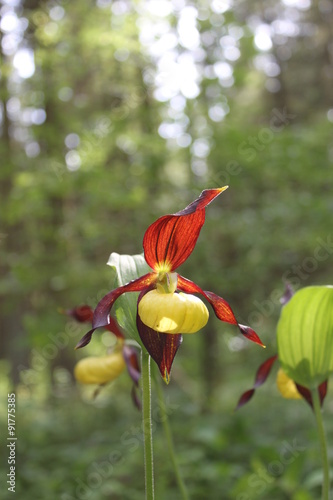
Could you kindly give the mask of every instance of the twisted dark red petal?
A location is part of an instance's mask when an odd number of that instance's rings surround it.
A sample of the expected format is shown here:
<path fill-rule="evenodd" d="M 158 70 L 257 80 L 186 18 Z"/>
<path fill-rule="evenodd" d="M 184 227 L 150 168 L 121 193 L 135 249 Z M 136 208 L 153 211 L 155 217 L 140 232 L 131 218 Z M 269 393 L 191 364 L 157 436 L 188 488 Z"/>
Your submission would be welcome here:
<path fill-rule="evenodd" d="M 182 334 L 167 334 L 158 332 L 150 328 L 142 322 L 138 314 L 137 315 L 137 326 L 140 337 L 145 347 L 152 358 L 158 366 L 161 374 L 166 383 L 169 383 L 172 364 L 179 347 L 182 342 Z M 139 295 L 138 304 L 145 293 L 145 292 L 143 292 Z"/>
<path fill-rule="evenodd" d="M 138 383 L 141 375 L 137 352 L 135 348 L 131 346 L 127 345 L 123 345 L 123 355 L 127 368 L 129 374 L 136 386 L 138 386 Z"/>
<path fill-rule="evenodd" d="M 225 300 L 214 293 L 208 291 L 204 291 L 197 285 L 191 281 L 179 275 L 178 276 L 178 280 L 177 289 L 189 293 L 198 293 L 204 296 L 209 302 L 212 306 L 216 316 L 222 321 L 232 324 L 237 325 L 242 334 L 248 339 L 262 346 L 263 345 L 260 339 L 254 330 L 248 326 L 242 325 L 238 323 L 232 310 L 229 304 Z"/>
<path fill-rule="evenodd" d="M 262 385 L 266 380 L 269 375 L 274 364 L 278 356 L 274 355 L 262 363 L 259 367 L 256 373 L 255 380 L 253 388 L 243 393 L 240 398 L 237 405 L 236 410 L 238 409 L 248 402 L 252 397 L 256 389 Z"/>
<path fill-rule="evenodd" d="M 261 386 L 266 380 L 270 373 L 274 363 L 278 357 L 278 355 L 274 355 L 266 360 L 258 369 L 256 373 L 255 381 L 254 386 L 255 389 Z"/>
<path fill-rule="evenodd" d="M 155 269 L 159 266 L 166 264 L 170 266 L 170 272 L 179 267 L 189 256 L 192 252 L 194 248 L 202 227 L 205 221 L 205 208 L 210 203 L 222 192 L 226 189 L 226 187 L 218 189 L 210 189 L 202 191 L 199 197 L 184 209 L 174 214 L 163 216 L 149 226 L 144 236 L 143 243 L 145 259 L 149 266 Z"/>
<path fill-rule="evenodd" d="M 313 404 L 311 391 L 307 388 L 303 386 L 296 383 L 297 390 L 310 406 L 313 408 Z M 318 386 L 318 389 L 320 401 L 321 406 L 322 406 L 327 393 L 328 384 L 328 380 L 327 380 Z"/>
<path fill-rule="evenodd" d="M 105 327 L 110 324 L 109 314 L 114 303 L 123 293 L 130 292 L 136 292 L 144 290 L 150 286 L 152 282 L 156 280 L 156 275 L 153 273 L 149 273 L 141 277 L 113 290 L 103 297 L 95 309 L 92 324 L 93 328 L 83 336 L 77 345 L 76 349 L 86 346 L 91 340 L 92 335 L 97 328 L 101 327 Z"/>
<path fill-rule="evenodd" d="M 80 322 L 87 322 L 92 323 L 94 312 L 91 307 L 87 305 L 82 305 L 84 306 L 79 306 L 70 310 L 67 310 L 65 313 L 71 316 L 75 319 Z M 105 326 L 105 329 L 113 333 L 118 338 L 124 339 L 124 336 L 119 325 L 114 318 L 110 317 L 109 320 L 109 324 Z"/>
<path fill-rule="evenodd" d="M 255 392 L 255 389 L 250 389 L 243 393 L 238 402 L 236 409 L 237 410 L 244 405 L 251 399 Z"/>

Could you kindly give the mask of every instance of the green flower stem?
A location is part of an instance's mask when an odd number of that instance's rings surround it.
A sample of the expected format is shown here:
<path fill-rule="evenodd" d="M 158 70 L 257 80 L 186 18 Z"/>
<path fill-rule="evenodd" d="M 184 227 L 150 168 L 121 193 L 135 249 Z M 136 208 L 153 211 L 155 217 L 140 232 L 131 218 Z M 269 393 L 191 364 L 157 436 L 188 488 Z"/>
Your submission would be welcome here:
<path fill-rule="evenodd" d="M 322 500 L 329 500 L 329 491 L 330 487 L 329 474 L 329 467 L 327 451 L 327 444 L 325 432 L 323 424 L 321 408 L 318 389 L 316 388 L 311 391 L 312 395 L 313 407 L 316 420 L 317 424 L 318 433 L 321 449 L 322 460 L 323 468 L 323 475 L 322 496 Z"/>
<path fill-rule="evenodd" d="M 146 500 L 154 500 L 154 479 L 153 456 L 152 420 L 151 413 L 151 385 L 150 362 L 150 357 L 146 350 L 141 350 L 141 369 L 142 391 L 142 421 L 144 440 L 145 480 Z"/>
<path fill-rule="evenodd" d="M 183 500 L 189 500 L 189 496 L 185 485 L 182 479 L 177 461 L 173 443 L 172 435 L 165 403 L 163 395 L 163 392 L 160 381 L 159 379 L 155 378 L 161 418 L 162 423 L 165 435 L 167 441 L 168 449 L 171 460 L 179 489 L 181 493 Z"/>

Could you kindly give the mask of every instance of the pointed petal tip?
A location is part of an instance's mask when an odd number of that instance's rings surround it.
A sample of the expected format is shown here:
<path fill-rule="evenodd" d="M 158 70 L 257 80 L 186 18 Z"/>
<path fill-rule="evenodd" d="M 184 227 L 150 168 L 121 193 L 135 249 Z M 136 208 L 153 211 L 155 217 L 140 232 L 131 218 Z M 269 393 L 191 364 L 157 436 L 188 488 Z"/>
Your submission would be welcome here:
<path fill-rule="evenodd" d="M 248 339 L 264 348 L 266 348 L 266 346 L 264 345 L 259 337 L 253 329 L 248 326 L 243 325 L 239 324 L 239 328 L 242 334 Z"/>
<path fill-rule="evenodd" d="M 162 374 L 162 377 L 165 383 L 168 385 L 170 381 L 170 375 L 167 370 L 166 368 L 163 376 Z"/>
<path fill-rule="evenodd" d="M 307 388 L 296 383 L 296 386 L 298 391 L 305 400 L 311 407 L 313 410 L 313 404 L 311 391 Z M 328 384 L 328 380 L 326 380 L 319 385 L 317 389 L 318 389 L 320 401 L 320 405 L 322 408 L 327 392 Z"/>
<path fill-rule="evenodd" d="M 171 272 L 178 268 L 191 254 L 195 246 L 202 227 L 205 221 L 205 209 L 212 201 L 228 188 L 228 185 L 220 188 L 207 189 L 203 190 L 199 196 L 184 209 L 172 214 L 162 216 L 149 226 L 145 233 L 143 241 L 144 255 L 147 263 L 153 270 L 167 263 L 171 265 Z"/>
<path fill-rule="evenodd" d="M 93 329 L 86 333 L 77 344 L 75 347 L 75 350 L 80 349 L 80 348 L 84 347 L 90 343 L 92 335 L 95 330 L 96 329 Z"/>
<path fill-rule="evenodd" d="M 328 379 L 326 379 L 323 383 L 318 386 L 318 388 L 320 399 L 321 406 L 323 406 L 324 400 L 326 396 L 328 387 Z"/>
<path fill-rule="evenodd" d="M 254 389 L 250 389 L 243 393 L 239 400 L 237 405 L 234 411 L 236 411 L 246 404 L 253 396 L 255 391 Z"/>
<path fill-rule="evenodd" d="M 81 341 L 79 342 L 78 343 L 74 348 L 74 350 L 77 350 L 85 346 L 85 344 L 83 345 L 81 345 Z"/>

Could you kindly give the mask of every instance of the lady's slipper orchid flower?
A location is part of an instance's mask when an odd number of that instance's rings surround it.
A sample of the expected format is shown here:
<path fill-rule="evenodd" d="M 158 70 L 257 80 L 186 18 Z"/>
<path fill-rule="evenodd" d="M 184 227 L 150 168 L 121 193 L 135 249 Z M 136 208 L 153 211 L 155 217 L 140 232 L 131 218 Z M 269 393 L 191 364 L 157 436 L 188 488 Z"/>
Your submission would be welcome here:
<path fill-rule="evenodd" d="M 277 374 L 276 383 L 279 391 L 282 396 L 287 399 L 299 399 L 304 398 L 307 403 L 312 407 L 313 405 L 311 392 L 308 388 L 298 384 L 293 380 L 280 368 Z M 256 389 L 262 385 L 266 380 L 270 373 L 275 361 L 279 358 L 276 354 L 266 360 L 258 369 L 256 374 L 255 381 L 253 388 L 248 390 L 242 394 L 238 402 L 236 409 L 240 408 L 248 402 L 249 402 L 254 394 Z M 318 386 L 318 391 L 321 404 L 322 405 L 326 396 L 328 384 L 327 379 Z"/>
<path fill-rule="evenodd" d="M 211 304 L 218 319 L 231 324 L 237 325 L 243 335 L 255 343 L 262 344 L 258 336 L 250 327 L 239 324 L 229 304 L 222 298 L 211 292 L 202 290 L 199 286 L 175 272 L 177 268 L 187 260 L 194 248 L 205 220 L 205 208 L 229 186 L 204 190 L 199 197 L 184 209 L 174 214 L 162 216 L 147 229 L 143 240 L 144 258 L 153 271 L 111 291 L 100 301 L 94 312 L 92 328 L 78 343 L 77 349 L 89 344 L 93 332 L 100 327 L 106 327 L 110 320 L 109 314 L 114 302 L 125 292 L 140 292 L 137 307 L 137 328 L 143 344 L 158 366 L 164 380 L 168 383 L 173 360 L 182 340 L 182 333 L 193 333 L 201 329 L 208 321 L 208 311 L 203 302 L 192 294 L 197 293 L 201 295 Z"/>
<path fill-rule="evenodd" d="M 306 287 L 294 294 L 291 288 L 289 284 L 280 302 L 284 305 L 278 325 L 278 345 L 279 359 L 282 366 L 279 370 L 277 376 L 277 385 L 282 396 L 288 399 L 299 399 L 304 398 L 312 408 L 313 404 L 311 390 L 318 389 L 319 398 L 322 405 L 327 392 L 328 376 L 333 370 L 333 287 L 328 286 Z M 266 360 L 258 369 L 253 388 L 243 393 L 238 403 L 237 408 L 241 407 L 251 399 L 256 389 L 265 382 L 278 356 L 276 355 Z"/>
<path fill-rule="evenodd" d="M 116 379 L 125 370 L 126 366 L 125 360 L 121 350 L 118 348 L 111 353 L 105 356 L 92 356 L 81 359 L 75 366 L 74 373 L 75 379 L 84 384 L 94 384 L 103 385 Z"/>
<path fill-rule="evenodd" d="M 74 368 L 74 375 L 77 381 L 84 384 L 97 384 L 101 386 L 118 378 L 126 368 L 134 384 L 131 393 L 134 404 L 140 409 L 141 405 L 136 393 L 140 377 L 140 370 L 137 351 L 133 346 L 127 344 L 124 336 L 116 320 L 111 317 L 110 323 L 104 327 L 117 337 L 117 344 L 111 353 L 104 356 L 89 356 L 78 361 Z M 67 315 L 71 316 L 78 321 L 91 323 L 93 318 L 93 309 L 87 305 L 83 305 L 66 311 Z"/>

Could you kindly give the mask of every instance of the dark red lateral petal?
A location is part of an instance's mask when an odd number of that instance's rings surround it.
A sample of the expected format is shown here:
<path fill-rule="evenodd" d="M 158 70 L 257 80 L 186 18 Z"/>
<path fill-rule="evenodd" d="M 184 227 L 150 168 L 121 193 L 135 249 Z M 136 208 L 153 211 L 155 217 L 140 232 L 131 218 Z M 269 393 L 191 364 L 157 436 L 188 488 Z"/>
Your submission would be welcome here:
<path fill-rule="evenodd" d="M 184 209 L 174 214 L 163 216 L 149 226 L 144 236 L 143 244 L 145 259 L 149 266 L 154 269 L 165 264 L 170 266 L 170 272 L 179 267 L 189 256 L 192 252 L 194 248 L 202 227 L 205 221 L 205 208 L 220 194 L 228 187 L 218 189 L 209 189 L 202 191 L 199 197 Z"/>
<path fill-rule="evenodd" d="M 325 380 L 323 383 L 318 386 L 319 395 L 320 399 L 321 405 L 322 406 L 327 393 L 328 385 L 328 380 Z"/>
<path fill-rule="evenodd" d="M 255 390 L 263 384 L 266 380 L 270 373 L 274 363 L 278 357 L 276 354 L 263 362 L 259 367 L 256 373 L 255 380 L 253 388 L 247 391 L 242 394 L 237 405 L 236 410 L 244 405 L 251 399 L 254 394 Z"/>
<path fill-rule="evenodd" d="M 93 332 L 94 334 L 95 329 L 91 329 L 82 337 L 75 347 L 75 349 L 79 349 L 83 347 L 84 347 L 90 343 Z"/>
<path fill-rule="evenodd" d="M 197 285 L 193 282 L 179 275 L 178 276 L 178 280 L 177 289 L 181 291 L 188 293 L 198 293 L 205 297 L 213 307 L 214 312 L 218 319 L 227 323 L 237 325 L 242 334 L 248 339 L 264 347 L 260 339 L 254 330 L 248 326 L 242 325 L 238 323 L 234 314 L 229 304 L 225 300 L 214 293 L 208 291 L 204 291 Z"/>
<path fill-rule="evenodd" d="M 91 340 L 92 335 L 97 328 L 102 327 L 107 327 L 110 323 L 109 318 L 109 314 L 114 303 L 123 293 L 130 292 L 138 292 L 144 290 L 149 287 L 156 278 L 155 273 L 149 273 L 141 277 L 113 290 L 103 297 L 95 309 L 92 324 L 93 328 L 84 335 L 77 345 L 76 349 L 86 346 Z"/>
<path fill-rule="evenodd" d="M 247 403 L 247 401 L 248 403 L 254 394 L 255 390 L 256 389 L 250 389 L 243 393 L 239 400 L 235 410 L 237 410 Z"/>
<path fill-rule="evenodd" d="M 313 405 L 311 391 L 307 388 L 299 384 L 295 383 L 296 387 L 298 391 L 308 404 L 313 408 Z"/>
<path fill-rule="evenodd" d="M 71 316 L 75 319 L 80 322 L 88 322 L 92 323 L 94 311 L 91 307 L 87 305 L 83 305 L 66 311 L 66 314 Z M 109 324 L 105 326 L 105 329 L 113 333 L 118 338 L 125 338 L 118 323 L 115 318 L 111 317 L 109 319 Z"/>
<path fill-rule="evenodd" d="M 254 388 L 257 388 L 261 386 L 266 380 L 270 373 L 274 363 L 278 357 L 278 355 L 274 355 L 261 364 L 256 373 Z"/>
<path fill-rule="evenodd" d="M 189 293 L 197 293 L 202 295 L 209 301 L 213 308 L 216 315 L 220 320 L 231 324 L 238 325 L 238 323 L 231 308 L 227 302 L 222 298 L 218 296 L 211 292 L 203 291 L 198 285 L 184 277 L 180 275 L 178 275 L 177 289 L 184 292 Z"/>
<path fill-rule="evenodd" d="M 137 352 L 135 348 L 131 346 L 127 345 L 123 345 L 123 355 L 127 368 L 129 374 L 136 386 L 138 386 L 138 383 L 141 375 Z"/>
<path fill-rule="evenodd" d="M 150 328 L 142 322 L 138 314 L 137 315 L 137 326 L 139 334 L 143 344 L 152 358 L 158 366 L 161 374 L 166 383 L 169 383 L 172 364 L 175 356 L 182 341 L 182 334 L 167 334 L 158 332 Z M 138 302 L 140 301 L 145 292 L 141 292 Z"/>
<path fill-rule="evenodd" d="M 311 391 L 307 388 L 296 383 L 297 390 L 310 406 L 313 408 L 313 404 Z M 318 389 L 320 401 L 321 406 L 322 406 L 327 393 L 328 384 L 328 380 L 325 380 L 323 383 L 318 386 Z"/>

